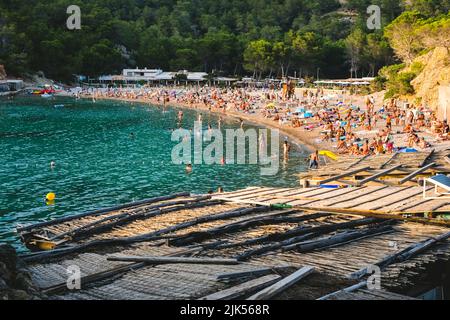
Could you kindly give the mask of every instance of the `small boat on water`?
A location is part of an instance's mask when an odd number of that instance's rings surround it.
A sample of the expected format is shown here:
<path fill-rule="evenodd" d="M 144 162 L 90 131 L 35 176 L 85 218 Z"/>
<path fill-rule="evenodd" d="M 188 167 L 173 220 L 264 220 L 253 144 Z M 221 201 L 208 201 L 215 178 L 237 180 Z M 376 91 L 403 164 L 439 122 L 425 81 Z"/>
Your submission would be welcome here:
<path fill-rule="evenodd" d="M 49 98 L 53 97 L 53 95 L 48 93 L 45 93 L 40 95 L 42 96 L 40 97 L 45 98 Z"/>
<path fill-rule="evenodd" d="M 53 108 L 62 108 L 66 106 L 63 104 L 58 104 L 53 106 L 55 107 Z"/>

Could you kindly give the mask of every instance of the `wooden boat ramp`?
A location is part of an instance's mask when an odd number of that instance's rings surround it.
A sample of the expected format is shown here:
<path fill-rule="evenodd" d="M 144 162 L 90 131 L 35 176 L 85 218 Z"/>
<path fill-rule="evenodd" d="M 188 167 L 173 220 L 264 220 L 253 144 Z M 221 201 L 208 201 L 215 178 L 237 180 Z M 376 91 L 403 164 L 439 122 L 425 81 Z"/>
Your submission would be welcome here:
<path fill-rule="evenodd" d="M 439 199 L 421 203 L 414 194 L 417 187 L 405 187 L 394 192 L 388 187 L 368 187 L 334 189 L 314 188 L 303 189 L 287 188 L 283 189 L 253 187 L 228 193 L 205 195 L 182 193 L 149 199 L 125 205 L 65 217 L 18 228 L 18 232 L 30 251 L 22 255 L 35 282 L 49 299 L 338 299 L 413 299 L 423 292 L 443 283 L 434 276 L 443 274 L 450 269 L 450 231 L 445 220 L 424 218 L 423 213 L 439 206 L 439 212 L 446 212 L 450 207 Z M 367 281 L 371 269 L 367 266 L 378 266 L 381 271 L 381 289 L 372 290 L 367 289 Z M 81 289 L 71 289 L 67 286 L 68 274 L 75 267 L 81 272 Z M 378 203 L 371 205 L 371 197 Z M 373 208 L 383 204 L 386 208 Z"/>

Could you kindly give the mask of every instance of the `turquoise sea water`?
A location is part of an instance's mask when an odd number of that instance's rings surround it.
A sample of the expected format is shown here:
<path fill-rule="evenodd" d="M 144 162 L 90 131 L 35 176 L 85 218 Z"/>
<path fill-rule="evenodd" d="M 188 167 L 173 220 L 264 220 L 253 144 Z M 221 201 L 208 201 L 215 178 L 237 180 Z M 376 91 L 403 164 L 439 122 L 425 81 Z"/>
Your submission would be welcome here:
<path fill-rule="evenodd" d="M 205 193 L 221 186 L 227 191 L 258 185 L 271 186 L 298 186 L 298 179 L 294 174 L 305 169 L 305 152 L 295 147 L 287 164 L 280 163 L 280 170 L 276 176 L 261 176 L 259 165 L 195 165 L 192 174 L 186 174 L 184 165 L 174 165 L 171 160 L 172 149 L 177 143 L 171 141 L 172 129 L 176 127 L 177 109 L 166 109 L 141 104 L 110 101 L 99 101 L 95 103 L 85 100 L 76 101 L 71 98 L 59 98 L 55 100 L 46 100 L 40 97 L 25 97 L 12 100 L 0 99 L 0 242 L 9 242 L 19 247 L 19 242 L 14 230 L 17 225 L 43 221 L 62 216 L 176 192 L 189 191 L 196 193 Z M 184 110 L 183 128 L 191 129 L 197 116 L 196 110 Z M 47 205 L 43 199 L 48 192 L 55 192 L 57 197 L 55 205 Z M 222 128 L 239 128 L 239 123 L 233 119 L 225 119 Z M 204 115 L 204 127 L 209 122 L 216 128 L 217 115 Z M 53 160 L 56 165 L 52 170 L 50 165 Z M 54 108 L 63 103 L 64 107 Z"/>

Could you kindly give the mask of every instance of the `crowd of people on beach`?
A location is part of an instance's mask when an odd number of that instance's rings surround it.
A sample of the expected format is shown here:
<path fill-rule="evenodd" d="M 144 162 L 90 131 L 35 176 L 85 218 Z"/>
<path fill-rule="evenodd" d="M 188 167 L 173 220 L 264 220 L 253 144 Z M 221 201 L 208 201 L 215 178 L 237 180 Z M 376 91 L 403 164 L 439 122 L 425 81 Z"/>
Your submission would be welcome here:
<path fill-rule="evenodd" d="M 450 128 L 446 120 L 437 120 L 435 112 L 420 104 L 412 105 L 398 99 L 391 99 L 387 102 L 378 101 L 372 96 L 368 96 L 364 102 L 342 90 L 331 91 L 320 89 L 298 89 L 293 92 L 270 86 L 263 88 L 226 88 L 203 86 L 181 87 L 144 87 L 138 88 L 116 88 L 86 89 L 76 95 L 90 96 L 93 100 L 103 98 L 143 101 L 159 105 L 180 105 L 233 115 L 239 114 L 253 116 L 268 120 L 280 127 L 289 127 L 305 132 L 312 132 L 315 137 L 315 144 L 326 147 L 339 154 L 364 155 L 391 153 L 403 150 L 426 149 L 435 144 L 449 139 Z"/>

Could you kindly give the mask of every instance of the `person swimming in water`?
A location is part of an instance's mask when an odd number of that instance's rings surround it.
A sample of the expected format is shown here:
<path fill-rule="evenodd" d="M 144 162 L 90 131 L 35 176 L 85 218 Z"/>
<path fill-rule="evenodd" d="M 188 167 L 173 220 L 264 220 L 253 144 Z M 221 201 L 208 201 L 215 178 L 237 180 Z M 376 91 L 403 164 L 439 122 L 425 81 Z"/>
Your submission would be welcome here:
<path fill-rule="evenodd" d="M 190 174 L 192 172 L 193 168 L 192 169 L 192 164 L 187 164 L 185 170 L 186 168 L 186 173 Z"/>
<path fill-rule="evenodd" d="M 289 144 L 287 140 L 285 140 L 283 146 L 283 150 L 284 158 L 287 159 L 289 158 L 289 154 L 291 149 L 291 145 Z"/>

